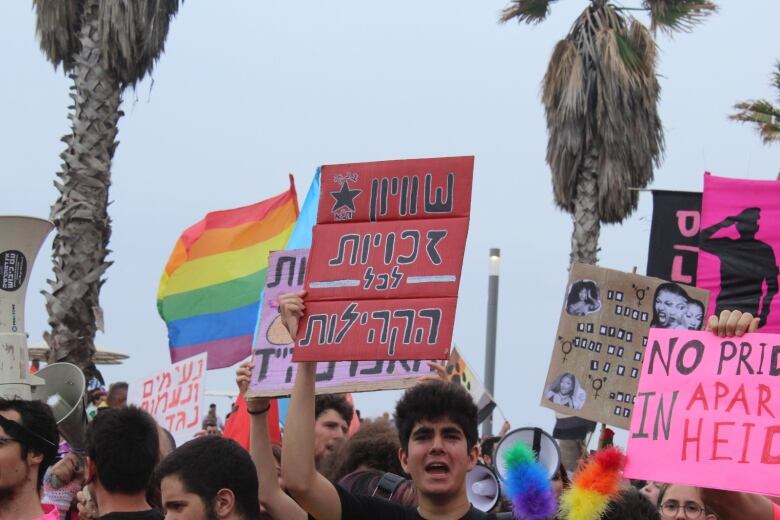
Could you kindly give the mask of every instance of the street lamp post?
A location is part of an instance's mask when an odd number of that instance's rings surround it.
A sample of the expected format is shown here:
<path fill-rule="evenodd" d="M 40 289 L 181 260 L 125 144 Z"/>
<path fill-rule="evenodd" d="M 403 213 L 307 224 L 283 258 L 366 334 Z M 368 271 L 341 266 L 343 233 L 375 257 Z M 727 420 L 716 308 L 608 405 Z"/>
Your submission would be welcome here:
<path fill-rule="evenodd" d="M 500 248 L 491 248 L 489 259 L 489 279 L 487 313 L 486 336 L 485 363 L 485 372 L 484 381 L 486 389 L 493 397 L 494 393 L 494 383 L 496 347 L 497 311 L 499 280 L 500 254 Z M 492 435 L 492 414 L 483 422 L 482 431 L 482 436 L 488 436 Z"/>

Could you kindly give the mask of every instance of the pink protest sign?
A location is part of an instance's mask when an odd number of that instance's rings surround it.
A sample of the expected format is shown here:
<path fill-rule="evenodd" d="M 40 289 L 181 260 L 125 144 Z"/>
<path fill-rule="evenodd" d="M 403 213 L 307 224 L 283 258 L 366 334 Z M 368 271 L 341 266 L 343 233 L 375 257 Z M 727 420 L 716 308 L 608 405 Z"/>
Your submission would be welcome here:
<path fill-rule="evenodd" d="M 178 446 L 192 439 L 195 433 L 201 430 L 201 420 L 205 412 L 203 405 L 207 359 L 207 354 L 203 353 L 174 364 L 128 386 L 128 403 L 137 405 L 155 418 L 159 425 L 171 432 Z"/>
<path fill-rule="evenodd" d="M 704 179 L 701 220 L 700 243 L 697 277 L 697 286 L 711 291 L 709 314 L 718 313 L 727 309 L 748 312 L 761 319 L 760 332 L 780 333 L 780 300 L 777 296 L 778 288 L 778 257 L 780 253 L 780 181 L 746 180 L 717 177 L 706 173 Z"/>
<path fill-rule="evenodd" d="M 261 318 L 253 351 L 254 367 L 248 396 L 285 396 L 291 393 L 296 366 L 292 361 L 294 343 L 279 317 L 277 302 L 281 295 L 302 289 L 309 256 L 309 249 L 278 251 L 269 255 L 266 286 L 261 309 Z M 432 372 L 426 363 L 419 360 L 413 361 L 374 361 L 320 362 L 318 366 L 316 389 L 318 393 L 351 392 L 404 388 L 412 385 L 421 376 Z M 316 312 L 307 307 L 307 313 Z"/>
<path fill-rule="evenodd" d="M 721 338 L 710 332 L 651 329 L 638 388 L 628 441 L 626 476 L 631 478 L 680 483 L 696 486 L 773 495 L 780 495 L 780 375 L 780 335 L 749 334 L 739 338 Z"/>

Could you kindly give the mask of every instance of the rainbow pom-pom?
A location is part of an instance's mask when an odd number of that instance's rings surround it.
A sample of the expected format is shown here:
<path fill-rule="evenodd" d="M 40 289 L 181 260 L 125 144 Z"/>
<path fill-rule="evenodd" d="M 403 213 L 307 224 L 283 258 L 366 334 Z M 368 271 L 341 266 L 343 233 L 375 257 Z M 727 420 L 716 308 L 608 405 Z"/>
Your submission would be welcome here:
<path fill-rule="evenodd" d="M 538 463 L 532 450 L 524 442 L 520 441 L 505 452 L 504 458 L 507 469 L 504 483 L 508 494 L 511 498 L 515 518 L 526 520 L 538 520 L 550 518 L 555 515 L 557 509 L 556 498 L 545 468 Z"/>
<path fill-rule="evenodd" d="M 625 463 L 625 457 L 619 449 L 612 447 L 596 452 L 581 469 L 575 474 L 572 487 L 563 493 L 561 500 L 559 516 L 567 520 L 596 520 L 602 516 L 606 510 L 610 501 L 620 492 L 620 485 L 621 473 Z"/>

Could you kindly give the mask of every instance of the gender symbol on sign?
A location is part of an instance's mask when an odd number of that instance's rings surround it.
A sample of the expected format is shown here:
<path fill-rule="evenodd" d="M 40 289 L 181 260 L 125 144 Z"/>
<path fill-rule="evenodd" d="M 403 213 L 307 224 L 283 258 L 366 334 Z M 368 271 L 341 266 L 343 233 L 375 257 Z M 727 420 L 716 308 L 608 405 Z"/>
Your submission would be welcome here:
<path fill-rule="evenodd" d="M 647 292 L 651 289 L 648 287 L 638 287 L 637 285 L 633 284 L 632 283 L 632 288 L 634 289 L 636 297 L 638 301 L 638 305 L 641 306 L 643 301 L 646 296 Z"/>
<path fill-rule="evenodd" d="M 560 343 L 560 348 L 564 355 L 563 360 L 564 364 L 568 358 L 568 354 L 572 353 L 573 347 L 572 341 L 566 340 L 564 342 L 564 338 L 562 336 L 558 336 Z"/>
<path fill-rule="evenodd" d="M 594 399 L 599 397 L 599 392 L 602 388 L 607 379 L 607 376 L 600 378 L 595 378 L 590 375 L 588 377 L 591 381 L 591 386 L 594 391 L 593 395 Z"/>

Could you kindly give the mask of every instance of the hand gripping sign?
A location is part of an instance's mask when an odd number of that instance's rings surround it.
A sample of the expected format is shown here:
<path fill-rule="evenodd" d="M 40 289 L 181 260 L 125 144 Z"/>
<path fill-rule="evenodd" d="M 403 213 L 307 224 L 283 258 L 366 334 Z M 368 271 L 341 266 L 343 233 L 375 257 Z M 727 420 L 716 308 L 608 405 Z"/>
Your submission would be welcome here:
<path fill-rule="evenodd" d="M 322 186 L 306 281 L 306 314 L 299 328 L 293 360 L 299 361 L 447 359 L 450 348 L 470 209 L 473 157 L 407 160 L 322 166 L 321 172 Z"/>

